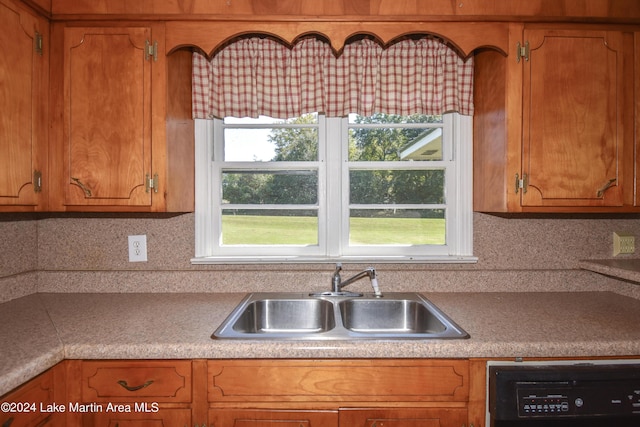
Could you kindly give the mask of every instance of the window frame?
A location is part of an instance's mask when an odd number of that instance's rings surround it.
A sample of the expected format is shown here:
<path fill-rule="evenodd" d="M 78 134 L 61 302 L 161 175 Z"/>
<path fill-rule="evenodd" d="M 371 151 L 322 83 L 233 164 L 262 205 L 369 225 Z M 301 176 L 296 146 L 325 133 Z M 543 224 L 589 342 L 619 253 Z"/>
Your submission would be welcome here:
<path fill-rule="evenodd" d="M 386 169 L 394 169 L 392 162 L 348 162 L 348 127 L 363 127 L 358 124 L 349 124 L 348 118 L 328 118 L 318 114 L 318 162 L 232 162 L 218 162 L 210 160 L 223 158 L 223 144 L 214 144 L 223 138 L 223 119 L 195 120 L 196 193 L 195 202 L 195 257 L 191 260 L 192 264 L 238 264 L 297 262 L 379 262 L 402 263 L 409 262 L 432 263 L 465 263 L 478 262 L 473 254 L 472 169 L 472 117 L 451 113 L 444 116 L 445 126 L 450 131 L 444 133 L 449 140 L 442 145 L 451 148 L 443 151 L 443 161 L 396 162 L 404 169 L 429 169 L 445 167 L 446 229 L 447 243 L 443 245 L 391 246 L 349 246 L 348 226 L 349 222 L 349 171 L 382 166 Z M 318 170 L 318 246 L 281 245 L 275 246 L 222 246 L 221 241 L 221 219 L 216 216 L 222 210 L 221 182 L 221 170 L 252 170 L 252 164 L 256 170 L 313 168 Z M 332 141 L 341 140 L 340 149 L 329 147 L 326 141 Z M 251 253 L 249 248 L 265 250 Z"/>

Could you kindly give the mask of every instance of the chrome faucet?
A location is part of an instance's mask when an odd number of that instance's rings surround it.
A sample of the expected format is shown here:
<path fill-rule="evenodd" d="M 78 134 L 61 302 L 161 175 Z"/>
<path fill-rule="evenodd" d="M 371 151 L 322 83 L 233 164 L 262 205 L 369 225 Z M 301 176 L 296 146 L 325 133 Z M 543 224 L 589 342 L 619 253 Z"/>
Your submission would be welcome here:
<path fill-rule="evenodd" d="M 379 288 L 376 271 L 373 267 L 369 267 L 357 274 L 343 281 L 342 280 L 340 274 L 341 269 L 342 271 L 342 264 L 337 262 L 336 268 L 332 276 L 332 292 L 337 293 L 341 292 L 343 288 L 365 277 L 369 277 L 372 286 L 374 291 L 375 296 L 379 298 L 383 296 Z"/>

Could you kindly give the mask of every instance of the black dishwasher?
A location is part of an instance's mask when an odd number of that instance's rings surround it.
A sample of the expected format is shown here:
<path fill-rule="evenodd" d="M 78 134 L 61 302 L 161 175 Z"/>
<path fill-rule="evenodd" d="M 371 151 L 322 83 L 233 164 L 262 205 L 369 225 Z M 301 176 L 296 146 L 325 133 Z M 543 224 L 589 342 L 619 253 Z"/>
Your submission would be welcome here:
<path fill-rule="evenodd" d="M 515 362 L 511 364 L 488 365 L 488 421 L 490 427 L 605 427 L 640 427 L 640 361 L 608 361 L 604 364 L 599 362 L 543 363 Z"/>

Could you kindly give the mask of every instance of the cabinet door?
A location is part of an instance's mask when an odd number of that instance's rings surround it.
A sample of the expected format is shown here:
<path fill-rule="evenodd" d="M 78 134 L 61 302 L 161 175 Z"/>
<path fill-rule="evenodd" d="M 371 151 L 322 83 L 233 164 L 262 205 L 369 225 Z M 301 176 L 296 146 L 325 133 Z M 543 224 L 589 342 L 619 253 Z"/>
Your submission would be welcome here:
<path fill-rule="evenodd" d="M 42 44 L 44 41 L 37 39 L 37 34 L 47 35 L 48 31 L 48 24 L 17 8 L 13 3 L 2 0 L 0 4 L 0 44 L 2 51 L 0 58 L 0 103 L 2 110 L 0 117 L 0 211 L 26 211 L 41 210 L 45 199 L 41 190 L 41 176 L 45 171 L 47 118 L 45 114 L 46 108 L 46 88 L 48 64 L 48 53 Z"/>
<path fill-rule="evenodd" d="M 151 42 L 151 29 L 142 27 L 94 28 L 66 27 L 64 34 L 64 206 L 151 206 L 153 192 L 147 186 L 147 177 L 152 177 L 151 162 L 151 76 L 152 58 L 147 55 L 146 44 Z"/>
<path fill-rule="evenodd" d="M 467 413 L 466 409 L 458 408 L 426 408 L 422 409 L 412 408 L 396 408 L 390 409 L 368 408 L 366 409 L 341 409 L 339 417 L 340 426 L 359 427 L 460 427 L 466 424 Z"/>
<path fill-rule="evenodd" d="M 0 397 L 0 401 L 10 406 L 7 408 L 3 407 L 3 411 L 0 414 L 0 426 L 10 426 L 14 427 L 23 426 L 48 426 L 61 425 L 62 421 L 56 411 L 50 408 L 54 404 L 53 377 L 52 371 L 47 371 L 23 385 L 16 390 L 4 396 Z"/>
<path fill-rule="evenodd" d="M 190 409 L 161 409 L 157 412 L 136 412 L 134 404 L 131 404 L 131 413 L 124 410 L 120 412 L 115 411 L 111 412 L 103 411 L 105 412 L 87 413 L 83 414 L 82 421 L 82 426 L 87 427 L 158 427 L 175 426 L 179 427 L 186 426 L 191 426 L 191 413 Z"/>
<path fill-rule="evenodd" d="M 530 45 L 529 59 L 523 59 L 523 172 L 522 206 L 622 206 L 622 148 L 623 68 L 622 34 L 617 32 L 532 29 L 524 31 L 524 40 Z"/>
<path fill-rule="evenodd" d="M 209 413 L 209 423 L 214 427 L 333 427 L 338 427 L 338 411 L 285 410 L 267 410 L 211 409 Z"/>

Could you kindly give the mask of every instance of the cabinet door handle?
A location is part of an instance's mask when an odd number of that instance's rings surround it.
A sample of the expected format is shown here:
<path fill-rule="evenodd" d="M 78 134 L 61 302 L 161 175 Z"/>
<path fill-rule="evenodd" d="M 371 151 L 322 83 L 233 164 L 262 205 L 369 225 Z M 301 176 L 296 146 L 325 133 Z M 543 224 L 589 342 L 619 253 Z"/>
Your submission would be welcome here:
<path fill-rule="evenodd" d="M 149 380 L 142 384 L 137 386 L 129 386 L 127 382 L 123 380 L 119 380 L 117 383 L 121 386 L 127 390 L 132 392 L 135 391 L 145 388 L 149 386 L 154 382 L 153 380 Z"/>
<path fill-rule="evenodd" d="M 2 427 L 10 427 L 14 420 L 14 417 L 9 417 L 2 425 Z"/>
<path fill-rule="evenodd" d="M 75 182 L 75 184 L 79 186 L 83 191 L 85 193 L 86 197 L 90 197 L 92 196 L 92 192 L 91 189 L 90 189 L 79 180 L 79 178 L 71 177 L 71 180 Z"/>
<path fill-rule="evenodd" d="M 615 183 L 616 183 L 617 179 L 616 178 L 612 178 L 600 188 L 597 192 L 597 197 L 599 198 L 603 197 L 605 192 Z"/>

